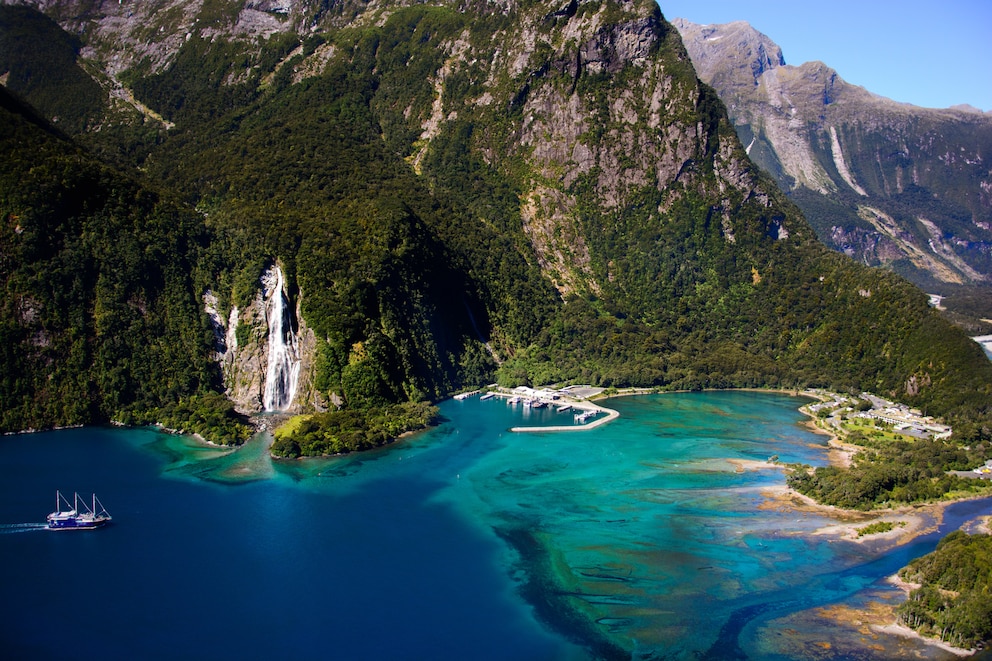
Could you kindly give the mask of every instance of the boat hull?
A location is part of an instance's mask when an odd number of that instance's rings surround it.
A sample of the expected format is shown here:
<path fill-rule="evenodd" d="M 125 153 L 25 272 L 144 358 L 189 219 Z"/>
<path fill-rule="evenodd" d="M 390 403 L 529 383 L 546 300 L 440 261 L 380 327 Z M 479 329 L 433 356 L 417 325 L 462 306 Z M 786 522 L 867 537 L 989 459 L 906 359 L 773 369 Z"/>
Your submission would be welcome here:
<path fill-rule="evenodd" d="M 48 519 L 48 529 L 53 530 L 87 530 L 96 529 L 104 526 L 109 523 L 111 519 L 109 517 L 91 518 L 74 517 L 68 518 L 57 517 Z"/>

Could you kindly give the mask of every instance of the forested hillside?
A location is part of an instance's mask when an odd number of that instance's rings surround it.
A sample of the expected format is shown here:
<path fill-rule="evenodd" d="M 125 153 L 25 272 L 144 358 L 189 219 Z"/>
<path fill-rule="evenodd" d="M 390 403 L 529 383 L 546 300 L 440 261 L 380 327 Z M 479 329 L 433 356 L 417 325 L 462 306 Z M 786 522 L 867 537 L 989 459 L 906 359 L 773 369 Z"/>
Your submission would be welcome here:
<path fill-rule="evenodd" d="M 266 269 L 276 264 L 286 273 L 294 329 L 313 331 L 305 376 L 317 394 L 292 408 L 374 411 L 398 402 L 436 400 L 462 387 L 487 383 L 582 382 L 679 388 L 814 385 L 875 391 L 953 418 L 965 439 L 988 434 L 992 367 L 976 345 L 930 310 L 922 293 L 897 276 L 868 269 L 822 247 L 796 207 L 749 161 L 715 92 L 699 82 L 677 34 L 651 1 L 628 2 L 448 4 L 316 7 L 292 2 L 286 12 L 241 9 L 238 3 L 214 2 L 144 27 L 143 42 L 121 50 L 140 8 L 60 6 L 53 17 L 77 33 L 59 36 L 64 71 L 100 71 L 106 103 L 63 126 L 75 145 L 38 128 L 54 118 L 59 76 L 48 73 L 16 89 L 45 118 L 32 125 L 19 112 L 3 114 L 4 144 L 19 156 L 4 163 L 4 385 L 4 429 L 86 422 L 225 389 L 216 362 L 217 334 L 202 304 L 205 291 L 216 295 L 221 319 L 252 304 Z M 53 29 L 51 22 L 24 8 L 2 7 L 6 34 Z M 32 54 L 6 52 L 0 64 L 9 81 L 27 79 Z M 28 240 L 44 222 L 60 237 L 57 250 Z M 231 331 L 242 343 L 265 334 L 241 321 Z M 82 147 L 130 174 L 125 176 L 83 154 Z M 108 36 L 113 17 L 130 29 Z"/>
<path fill-rule="evenodd" d="M 204 280 L 199 265 L 206 258 L 211 239 L 200 216 L 169 198 L 98 162 L 51 129 L 28 109 L 0 88 L 0 139 L 5 147 L 0 173 L 0 280 L 5 285 L 0 322 L 0 348 L 3 352 L 1 427 L 7 430 L 75 424 L 142 415 L 190 396 L 215 391 L 219 382 L 219 371 L 209 359 L 210 337 L 195 293 Z M 210 426 L 218 440 L 239 435 L 230 404 L 214 399 L 204 409 L 213 420 Z"/>

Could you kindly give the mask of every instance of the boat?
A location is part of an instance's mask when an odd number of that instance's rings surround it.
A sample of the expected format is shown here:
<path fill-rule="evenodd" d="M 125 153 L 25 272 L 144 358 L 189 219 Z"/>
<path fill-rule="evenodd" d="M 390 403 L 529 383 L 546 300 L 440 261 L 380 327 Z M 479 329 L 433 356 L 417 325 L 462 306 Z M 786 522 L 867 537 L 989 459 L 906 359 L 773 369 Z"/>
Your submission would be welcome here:
<path fill-rule="evenodd" d="M 597 412 L 594 410 L 585 410 L 580 413 L 576 413 L 574 416 L 574 420 L 579 424 L 583 424 L 592 417 L 596 416 Z"/>
<path fill-rule="evenodd" d="M 113 519 L 93 493 L 91 505 L 87 505 L 85 500 L 81 500 L 78 493 L 74 493 L 74 499 L 72 504 L 57 490 L 56 505 L 56 511 L 47 516 L 47 525 L 50 530 L 83 530 L 94 529 L 104 526 Z M 68 509 L 62 509 L 63 504 Z"/>

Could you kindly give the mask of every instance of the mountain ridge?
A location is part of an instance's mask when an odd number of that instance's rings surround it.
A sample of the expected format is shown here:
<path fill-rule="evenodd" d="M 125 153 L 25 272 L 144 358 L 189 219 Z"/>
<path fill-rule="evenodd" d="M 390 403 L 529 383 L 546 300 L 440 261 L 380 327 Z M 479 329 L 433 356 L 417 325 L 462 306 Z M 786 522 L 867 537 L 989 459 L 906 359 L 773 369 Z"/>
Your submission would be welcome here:
<path fill-rule="evenodd" d="M 924 287 L 961 284 L 988 284 L 992 270 L 992 180 L 983 164 L 992 146 L 992 116 L 963 109 L 927 109 L 893 101 L 847 83 L 828 65 L 811 61 L 795 67 L 777 61 L 768 67 L 755 65 L 757 48 L 775 52 L 774 42 L 745 23 L 699 26 L 678 18 L 674 21 L 693 59 L 704 62 L 700 77 L 716 86 L 751 156 L 791 192 L 825 243 L 868 264 L 890 266 Z"/>
<path fill-rule="evenodd" d="M 928 309 L 925 297 L 898 278 L 858 267 L 822 247 L 796 207 L 749 159 L 720 99 L 699 80 L 678 34 L 653 2 L 485 3 L 463 7 L 445 3 L 344 3 L 326 11 L 321 3 L 213 3 L 141 20 L 146 40 L 127 63 L 114 58 L 134 35 L 114 28 L 124 10 L 113 3 L 37 3 L 83 40 L 61 70 L 91 72 L 106 93 L 103 109 L 79 108 L 72 139 L 176 197 L 205 227 L 191 280 L 168 291 L 198 308 L 183 313 L 217 376 L 175 387 L 176 399 L 205 391 L 255 392 L 272 325 L 256 306 L 263 276 L 277 266 L 285 276 L 289 328 L 312 339 L 299 343 L 307 395 L 289 406 L 292 413 L 334 408 L 366 410 L 398 401 L 436 400 L 460 388 L 499 380 L 506 384 L 574 381 L 673 388 L 823 385 L 872 390 L 971 421 L 987 412 L 990 368 L 972 360 L 981 350 Z M 106 419 L 122 413 L 114 398 L 97 392 L 77 420 Z M 217 337 L 234 337 L 245 361 L 218 359 Z M 16 82 L 38 51 L 0 61 Z M 11 163 L 5 173 L 6 191 L 37 183 Z M 7 25 L 37 25 L 38 15 L 4 6 L 10 18 Z M 27 95 L 50 118 L 45 80 Z M 123 353 L 116 369 L 138 384 L 139 366 Z M 92 335 L 85 317 L 79 331 L 96 347 L 110 339 Z M 29 222 L 30 204 L 2 209 Z M 247 413 L 259 408 L 255 394 L 236 404 Z M 119 103 L 118 83 L 142 106 Z M 247 28 L 262 24 L 281 28 L 267 35 Z M 981 421 L 961 435 L 983 434 Z M 115 315 L 126 299 L 107 302 Z M 39 353 L 19 338 L 28 358 Z"/>

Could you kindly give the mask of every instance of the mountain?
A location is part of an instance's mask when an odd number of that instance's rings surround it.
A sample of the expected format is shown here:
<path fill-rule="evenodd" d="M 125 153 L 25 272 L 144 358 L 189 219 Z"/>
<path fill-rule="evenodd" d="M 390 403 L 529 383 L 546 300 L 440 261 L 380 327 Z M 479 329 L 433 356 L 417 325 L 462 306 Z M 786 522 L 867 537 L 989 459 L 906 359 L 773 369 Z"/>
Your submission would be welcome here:
<path fill-rule="evenodd" d="M 928 290 L 947 293 L 957 285 L 989 286 L 992 275 L 992 116 L 968 107 L 926 109 L 892 101 L 845 82 L 835 71 L 819 61 L 788 66 L 778 45 L 743 21 L 718 25 L 697 25 L 681 19 L 674 21 L 702 80 L 717 89 L 751 158 L 774 177 L 802 209 L 824 243 L 868 265 L 882 265 L 897 271 Z"/>
<path fill-rule="evenodd" d="M 5 159 L 0 168 L 6 376 L 0 387 L 5 429 L 117 419 L 143 421 L 164 410 L 200 421 L 231 417 L 218 400 L 220 392 L 242 412 L 373 412 L 396 403 L 431 400 L 497 379 L 503 384 L 573 382 L 677 388 L 817 385 L 878 392 L 960 421 L 959 438 L 987 435 L 992 368 L 975 344 L 929 308 L 925 295 L 896 275 L 864 267 L 823 247 L 799 210 L 750 159 L 714 90 L 700 82 L 679 36 L 652 1 L 327 2 L 288 0 L 135 3 L 41 0 L 0 5 L 0 75 L 12 99 L 3 115 Z"/>

